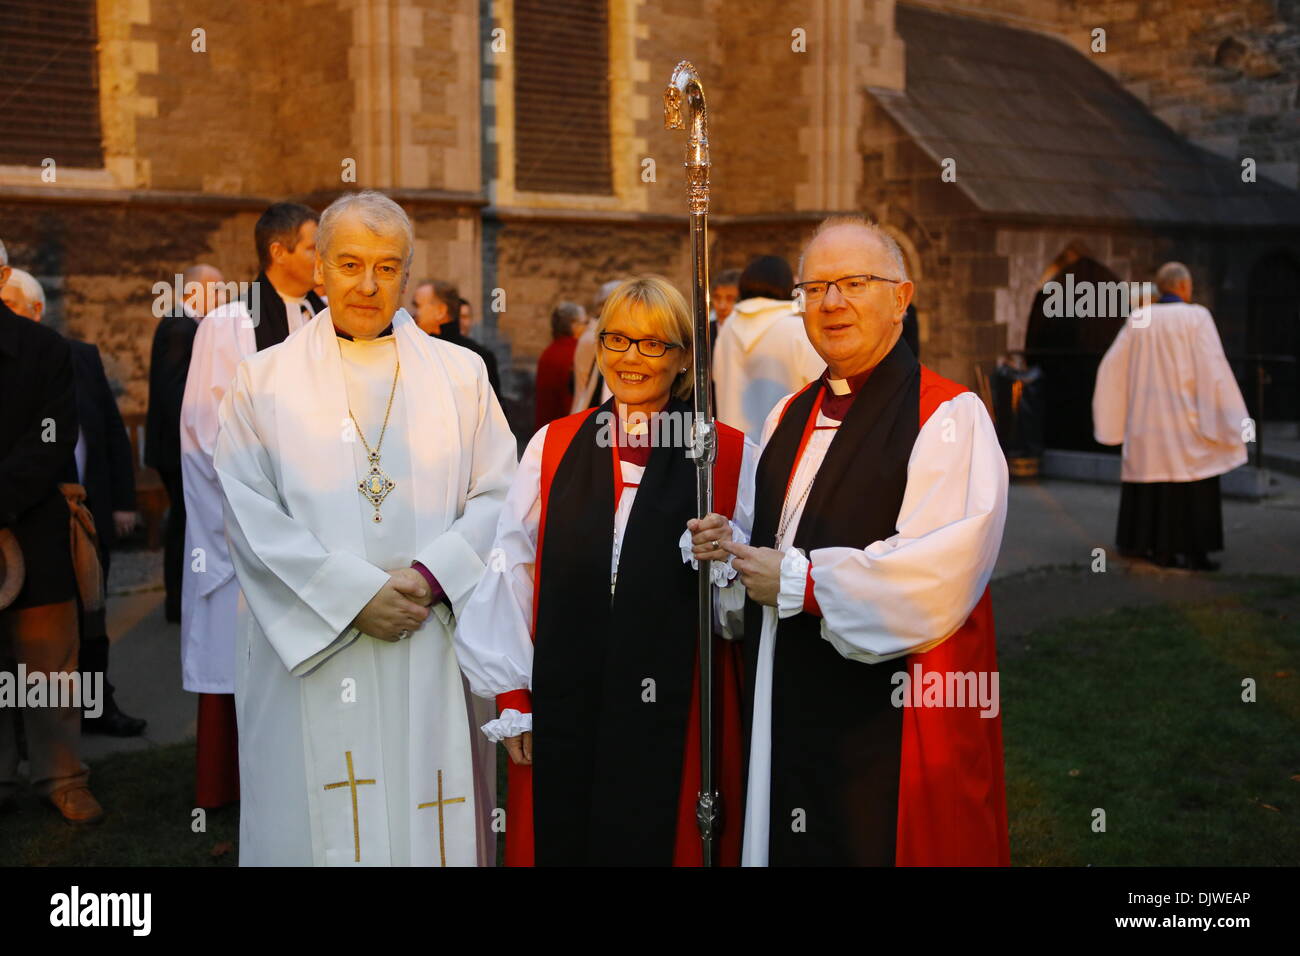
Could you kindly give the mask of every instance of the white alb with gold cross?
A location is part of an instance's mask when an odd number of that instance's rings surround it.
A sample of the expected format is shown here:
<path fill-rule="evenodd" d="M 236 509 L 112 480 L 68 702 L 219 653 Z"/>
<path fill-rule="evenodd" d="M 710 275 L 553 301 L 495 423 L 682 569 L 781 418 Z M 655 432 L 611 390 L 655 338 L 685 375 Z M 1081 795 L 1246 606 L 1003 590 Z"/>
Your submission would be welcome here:
<path fill-rule="evenodd" d="M 494 800 L 491 754 L 471 728 L 494 715 L 473 714 L 451 644 L 454 617 L 443 604 L 410 637 L 391 644 L 360 633 L 349 623 L 388 579 L 387 572 L 419 560 L 435 574 L 458 612 L 483 572 L 499 509 L 515 469 L 515 444 L 476 355 L 424 335 L 403 310 L 394 317 L 394 335 L 367 342 L 338 339 L 327 309 L 294 338 L 245 362 L 224 405 L 215 461 L 227 499 L 227 531 L 246 604 L 241 611 L 236 690 L 241 742 L 241 864 L 392 865 L 472 865 L 491 861 L 489 822 Z M 373 521 L 374 505 L 356 490 L 369 468 L 366 452 L 350 424 L 349 408 L 373 444 L 382 422 L 399 353 L 401 369 L 382 455 L 394 488 L 381 505 L 384 521 Z"/>

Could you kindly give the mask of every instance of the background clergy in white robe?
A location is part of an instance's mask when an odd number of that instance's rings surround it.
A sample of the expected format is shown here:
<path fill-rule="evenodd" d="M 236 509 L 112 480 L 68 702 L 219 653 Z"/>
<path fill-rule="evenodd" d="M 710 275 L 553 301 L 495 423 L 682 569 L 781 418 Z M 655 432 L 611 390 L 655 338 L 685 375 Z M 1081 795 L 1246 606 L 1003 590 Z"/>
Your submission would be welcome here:
<path fill-rule="evenodd" d="M 1192 277 L 1184 264 L 1170 261 L 1157 271 L 1160 300 L 1133 312 L 1099 365 L 1093 399 L 1094 432 L 1098 443 L 1123 446 L 1121 502 L 1116 542 L 1124 553 L 1152 556 L 1159 564 L 1174 564 L 1177 555 L 1193 570 L 1214 570 L 1206 554 L 1224 547 L 1218 477 L 1248 461 L 1244 438 L 1249 419 L 1245 403 L 1227 360 L 1211 313 L 1205 307 L 1191 303 Z"/>
<path fill-rule="evenodd" d="M 736 510 L 754 521 L 732 539 L 718 516 L 709 516 L 694 536 L 696 546 L 721 537 L 744 586 L 722 591 L 724 610 L 743 604 L 748 688 L 752 701 L 743 860 L 745 865 L 1006 865 L 1008 858 L 1000 724 L 995 701 L 985 714 L 970 706 L 904 710 L 896 700 L 896 672 L 975 673 L 985 688 L 996 675 L 993 626 L 987 587 L 996 560 L 1006 515 L 1007 471 L 989 415 L 976 395 L 918 365 L 900 330 L 912 289 L 899 250 L 880 230 L 853 219 L 824 223 L 802 261 L 808 338 L 829 366 L 824 377 L 779 403 L 767 418 L 753 504 Z"/>
<path fill-rule="evenodd" d="M 317 269 L 332 305 L 283 344 L 246 360 L 224 405 L 215 463 L 224 490 L 232 554 L 249 612 L 240 616 L 236 689 L 240 730 L 241 864 L 475 865 L 489 863 L 494 849 L 486 831 L 493 799 L 491 766 L 475 761 L 491 747 L 474 742 L 470 705 L 451 642 L 454 620 L 479 579 L 501 505 L 515 470 L 515 442 L 489 386 L 483 362 L 471 352 L 423 334 L 404 310 L 397 309 L 411 259 L 414 232 L 401 207 L 376 192 L 343 196 L 322 215 Z M 358 490 L 374 467 L 386 496 L 373 503 Z"/>
<path fill-rule="evenodd" d="M 739 277 L 739 300 L 725 323 L 719 329 L 712 360 L 718 419 L 739 428 L 753 441 L 758 442 L 765 418 L 779 400 L 817 378 L 825 368 L 825 361 L 816 353 L 805 334 L 802 320 L 790 300 L 793 278 L 788 262 L 777 256 L 761 256 L 749 264 Z"/>
<path fill-rule="evenodd" d="M 239 588 L 227 545 L 223 514 L 223 497 L 213 462 L 219 427 L 217 413 L 243 358 L 276 344 L 305 324 L 322 305 L 312 292 L 317 214 L 311 207 L 282 201 L 267 208 L 255 223 L 254 236 L 261 269 L 247 301 L 235 297 L 208 315 L 198 326 L 188 371 L 180 416 L 181 467 L 187 517 L 182 582 L 181 656 L 183 688 L 200 695 L 198 723 L 196 797 L 199 806 L 217 807 L 238 799 L 233 700 L 235 677 L 235 635 Z"/>

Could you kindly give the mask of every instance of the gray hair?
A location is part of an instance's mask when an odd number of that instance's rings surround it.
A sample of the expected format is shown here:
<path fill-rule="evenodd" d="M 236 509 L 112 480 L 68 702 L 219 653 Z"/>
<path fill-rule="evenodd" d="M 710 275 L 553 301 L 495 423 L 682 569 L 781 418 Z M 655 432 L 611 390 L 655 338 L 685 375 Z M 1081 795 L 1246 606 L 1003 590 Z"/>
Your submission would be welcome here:
<path fill-rule="evenodd" d="M 627 280 L 621 279 L 614 279 L 606 282 L 601 285 L 593 302 L 593 313 L 599 315 L 603 310 L 604 304 L 617 288 L 618 288 Z"/>
<path fill-rule="evenodd" d="M 553 310 L 551 316 L 551 329 L 553 338 L 560 338 L 570 334 L 571 325 L 584 316 L 584 309 L 580 304 L 569 301 L 562 301 Z"/>
<path fill-rule="evenodd" d="M 1192 276 L 1189 269 L 1182 262 L 1173 261 L 1163 264 L 1156 272 L 1156 285 L 1159 291 L 1163 293 L 1172 292 L 1176 286 L 1185 281 L 1191 281 Z"/>
<path fill-rule="evenodd" d="M 858 215 L 835 215 L 822 221 L 802 249 L 798 262 L 798 271 L 802 280 L 803 264 L 808 250 L 817 239 L 830 230 L 842 227 L 853 227 L 868 234 L 881 244 L 897 272 L 900 281 L 910 281 L 904 256 L 898 243 L 883 227 Z"/>
<path fill-rule="evenodd" d="M 183 274 L 183 283 L 187 285 L 192 282 L 197 283 L 202 283 L 204 274 L 209 272 L 217 276 L 221 275 L 220 271 L 210 264 L 204 263 L 196 263 L 186 268 Z"/>
<path fill-rule="evenodd" d="M 9 262 L 7 250 L 2 240 L 0 242 L 0 268 L 7 266 Z"/>
<path fill-rule="evenodd" d="M 339 218 L 348 212 L 356 211 L 363 225 L 371 232 L 378 235 L 400 232 L 406 243 L 406 255 L 403 267 L 404 275 L 408 276 L 414 252 L 414 230 L 410 219 L 400 205 L 380 192 L 371 189 L 342 195 L 329 206 L 320 217 L 317 238 L 318 254 L 323 256 L 330 244 Z"/>
<path fill-rule="evenodd" d="M 29 272 L 18 268 L 12 268 L 7 284 L 12 284 L 21 289 L 25 297 L 32 303 L 39 303 L 44 311 L 46 303 L 46 297 L 43 287 Z"/>

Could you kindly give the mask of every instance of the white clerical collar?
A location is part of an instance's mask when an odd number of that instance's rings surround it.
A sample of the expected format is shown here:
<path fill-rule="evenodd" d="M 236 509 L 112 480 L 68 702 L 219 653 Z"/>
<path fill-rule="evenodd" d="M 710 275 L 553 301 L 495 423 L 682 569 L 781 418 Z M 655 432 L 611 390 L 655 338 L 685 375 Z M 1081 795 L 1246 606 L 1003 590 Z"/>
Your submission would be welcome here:
<path fill-rule="evenodd" d="M 828 384 L 831 390 L 834 395 L 847 395 L 852 392 L 852 388 L 848 379 L 840 379 L 828 378 Z"/>

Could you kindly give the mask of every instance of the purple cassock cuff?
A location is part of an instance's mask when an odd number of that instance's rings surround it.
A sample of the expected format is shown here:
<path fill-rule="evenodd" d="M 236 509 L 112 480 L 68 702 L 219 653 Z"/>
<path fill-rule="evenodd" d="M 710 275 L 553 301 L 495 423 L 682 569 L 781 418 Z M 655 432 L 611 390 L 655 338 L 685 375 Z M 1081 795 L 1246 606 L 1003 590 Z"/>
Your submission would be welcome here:
<path fill-rule="evenodd" d="M 432 597 L 431 606 L 436 604 L 446 599 L 446 592 L 429 569 L 421 563 L 417 561 L 413 561 L 411 567 L 421 574 L 430 586 Z"/>

